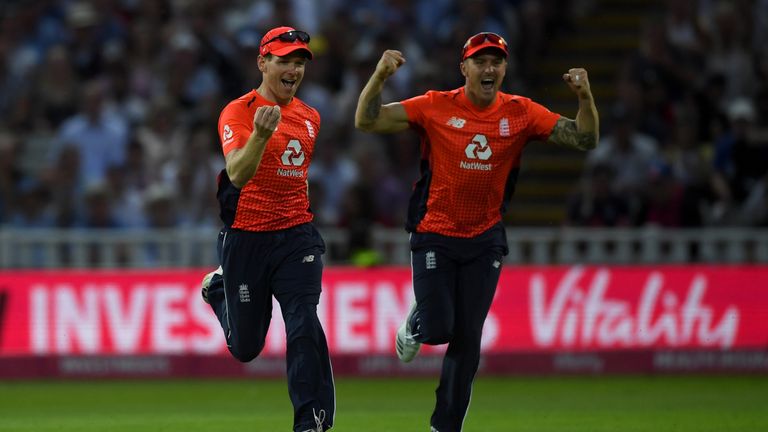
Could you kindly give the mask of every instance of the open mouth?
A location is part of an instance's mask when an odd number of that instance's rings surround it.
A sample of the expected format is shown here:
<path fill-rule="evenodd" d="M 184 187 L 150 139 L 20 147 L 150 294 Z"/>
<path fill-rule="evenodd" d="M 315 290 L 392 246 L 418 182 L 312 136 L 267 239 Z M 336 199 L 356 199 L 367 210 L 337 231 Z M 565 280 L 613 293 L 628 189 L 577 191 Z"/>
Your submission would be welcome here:
<path fill-rule="evenodd" d="M 481 87 L 485 90 L 492 90 L 494 87 L 495 82 L 493 79 L 487 78 L 481 80 Z"/>
<path fill-rule="evenodd" d="M 291 90 L 295 87 L 297 80 L 295 80 L 281 79 L 281 82 L 285 89 Z"/>

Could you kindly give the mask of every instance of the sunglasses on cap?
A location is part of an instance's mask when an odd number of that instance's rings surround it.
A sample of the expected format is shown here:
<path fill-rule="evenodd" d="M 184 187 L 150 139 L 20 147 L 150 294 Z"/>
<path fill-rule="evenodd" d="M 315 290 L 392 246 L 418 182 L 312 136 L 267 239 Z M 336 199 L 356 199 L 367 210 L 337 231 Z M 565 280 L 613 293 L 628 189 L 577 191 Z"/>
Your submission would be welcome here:
<path fill-rule="evenodd" d="M 290 43 L 294 42 L 298 40 L 303 43 L 309 43 L 310 39 L 309 34 L 303 31 L 297 30 L 293 30 L 280 34 L 275 37 L 265 42 L 261 45 L 262 47 L 277 40 Z"/>
<path fill-rule="evenodd" d="M 489 32 L 481 32 L 469 38 L 464 45 L 462 52 L 462 57 L 464 57 L 466 52 L 471 49 L 479 46 L 483 44 L 487 41 L 493 44 L 498 45 L 501 50 L 507 51 L 507 47 L 508 45 L 504 38 L 499 35 L 495 33 Z"/>

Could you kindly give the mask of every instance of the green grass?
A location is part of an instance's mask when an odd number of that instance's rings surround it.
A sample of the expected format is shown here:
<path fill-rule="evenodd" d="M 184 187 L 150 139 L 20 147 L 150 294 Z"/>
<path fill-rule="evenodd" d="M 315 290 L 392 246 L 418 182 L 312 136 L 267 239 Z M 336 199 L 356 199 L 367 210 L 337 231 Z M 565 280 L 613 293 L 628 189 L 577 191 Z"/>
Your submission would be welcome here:
<path fill-rule="evenodd" d="M 464 428 L 465 432 L 528 431 L 534 432 L 603 431 L 751 431 L 768 431 L 768 375 L 727 377 L 677 376 L 594 377 L 486 377 L 477 380 L 468 417 Z M 26 432 L 67 431 L 87 432 L 220 431 L 290 431 L 292 414 L 285 383 L 279 380 L 171 380 L 167 381 L 114 381 L 0 382 L 0 431 Z M 430 379 L 338 379 L 337 384 L 337 432 L 428 431 L 437 377 Z"/>

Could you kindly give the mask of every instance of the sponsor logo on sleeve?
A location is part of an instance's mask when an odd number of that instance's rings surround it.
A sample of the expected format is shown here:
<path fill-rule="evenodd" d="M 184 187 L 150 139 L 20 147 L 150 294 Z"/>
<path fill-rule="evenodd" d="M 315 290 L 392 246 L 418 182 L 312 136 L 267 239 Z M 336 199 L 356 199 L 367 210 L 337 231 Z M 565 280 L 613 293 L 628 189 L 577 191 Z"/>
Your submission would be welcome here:
<path fill-rule="evenodd" d="M 222 142 L 225 146 L 232 143 L 234 134 L 230 126 L 228 125 L 224 125 L 222 135 Z"/>

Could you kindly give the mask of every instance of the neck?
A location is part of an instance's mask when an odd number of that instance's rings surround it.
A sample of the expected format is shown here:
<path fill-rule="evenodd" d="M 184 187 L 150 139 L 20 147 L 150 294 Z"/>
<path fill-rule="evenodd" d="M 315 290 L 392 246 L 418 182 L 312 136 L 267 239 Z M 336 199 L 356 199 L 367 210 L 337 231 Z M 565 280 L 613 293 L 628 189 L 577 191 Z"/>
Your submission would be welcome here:
<path fill-rule="evenodd" d="M 470 90 L 468 85 L 465 85 L 464 90 L 465 94 L 467 98 L 475 107 L 483 109 L 488 107 L 492 105 L 495 101 L 497 97 L 497 93 L 496 91 L 491 99 L 486 99 L 482 98 L 475 93 Z"/>
<path fill-rule="evenodd" d="M 259 94 L 261 96 L 265 99 L 271 102 L 282 105 L 286 105 L 291 102 L 292 98 L 290 98 L 287 100 L 282 100 L 277 97 L 275 93 L 270 90 L 266 84 L 266 83 L 262 82 L 262 83 L 256 90 Z"/>

